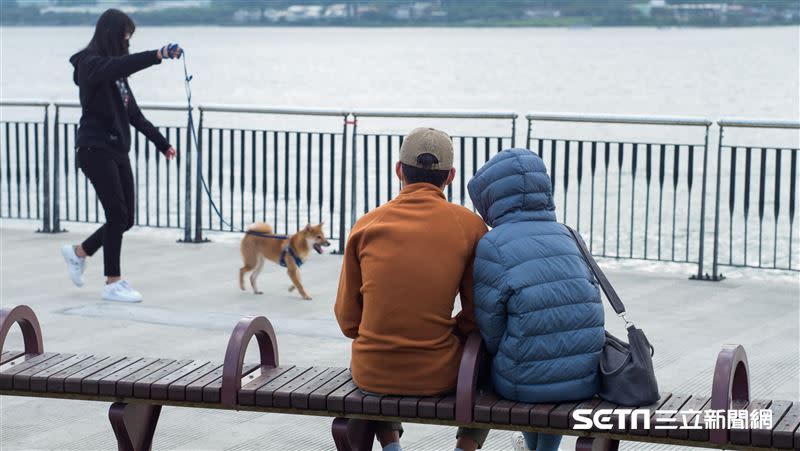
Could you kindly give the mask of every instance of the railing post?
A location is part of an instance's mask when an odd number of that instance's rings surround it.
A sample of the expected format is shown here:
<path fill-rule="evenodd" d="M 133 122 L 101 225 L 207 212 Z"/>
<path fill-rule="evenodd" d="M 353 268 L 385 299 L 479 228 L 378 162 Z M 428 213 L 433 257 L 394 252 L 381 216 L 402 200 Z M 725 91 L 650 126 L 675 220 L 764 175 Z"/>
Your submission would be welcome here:
<path fill-rule="evenodd" d="M 44 106 L 43 131 L 43 157 L 42 176 L 43 208 L 42 227 L 38 232 L 47 233 L 51 233 L 51 205 L 50 179 L 49 144 L 49 105 Z"/>
<path fill-rule="evenodd" d="M 348 230 L 352 230 L 353 227 L 356 221 L 357 201 L 357 136 L 357 118 L 355 114 L 353 116 L 352 148 L 351 161 L 351 196 L 350 205 L 351 209 L 349 226 Z"/>
<path fill-rule="evenodd" d="M 347 236 L 345 227 L 346 215 L 346 185 L 348 137 L 347 135 L 348 127 L 348 119 L 349 113 L 346 113 L 343 118 L 342 151 L 342 162 L 340 182 L 340 201 L 339 224 L 339 253 L 344 254 L 344 247 Z M 355 130 L 356 119 L 354 115 L 352 122 Z"/>
<path fill-rule="evenodd" d="M 516 113 L 512 119 L 511 118 L 512 123 L 511 142 L 511 147 L 514 148 L 516 147 L 515 142 L 516 144 L 516 121 L 517 117 Z"/>
<path fill-rule="evenodd" d="M 705 219 L 705 214 L 708 171 L 708 145 L 710 124 L 706 125 L 704 145 L 703 166 L 703 172 L 701 194 L 700 229 L 699 234 L 699 244 L 698 267 L 697 273 L 689 278 L 693 280 L 704 280 L 703 270 L 704 260 Z M 687 229 L 687 233 L 691 232 Z"/>
<path fill-rule="evenodd" d="M 52 215 L 52 232 L 55 233 L 63 231 L 60 227 L 60 196 L 59 175 L 60 171 L 59 156 L 59 146 L 60 142 L 59 126 L 60 112 L 59 105 L 55 103 L 54 131 L 53 154 L 53 171 L 52 169 L 53 179 L 52 200 L 53 204 Z"/>
<path fill-rule="evenodd" d="M 531 118 L 527 118 L 527 122 L 528 122 L 527 126 L 526 139 L 525 146 L 526 148 L 530 148 L 531 143 L 532 131 L 532 122 L 533 122 Z"/>
<path fill-rule="evenodd" d="M 196 177 L 195 222 L 195 232 L 194 243 L 200 243 L 209 240 L 204 240 L 202 234 L 202 203 L 205 193 L 202 184 L 202 137 L 203 115 L 203 110 L 200 106 L 199 113 L 199 120 L 197 134 L 196 133 L 197 141 L 196 151 L 197 159 Z M 232 167 L 230 171 L 234 171 Z"/>
<path fill-rule="evenodd" d="M 715 201 L 714 220 L 714 233 L 713 242 L 712 265 L 711 281 L 720 281 L 725 278 L 722 274 L 718 274 L 718 249 L 719 227 L 720 192 L 721 182 L 721 170 L 723 131 L 724 127 L 719 124 L 719 135 L 717 148 L 716 189 Z"/>
<path fill-rule="evenodd" d="M 184 159 L 185 161 L 185 172 L 184 207 L 184 234 L 183 238 L 180 242 L 188 243 L 191 242 L 191 172 L 191 149 L 193 141 L 193 134 L 192 130 L 193 124 L 192 119 L 187 117 L 186 143 Z"/>

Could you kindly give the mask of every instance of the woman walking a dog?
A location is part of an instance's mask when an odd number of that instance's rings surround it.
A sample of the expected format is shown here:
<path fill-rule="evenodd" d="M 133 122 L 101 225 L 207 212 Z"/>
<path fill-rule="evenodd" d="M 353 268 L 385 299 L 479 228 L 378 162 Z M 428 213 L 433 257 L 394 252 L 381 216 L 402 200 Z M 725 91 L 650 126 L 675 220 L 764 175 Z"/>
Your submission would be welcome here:
<path fill-rule="evenodd" d="M 73 80 L 78 87 L 82 112 L 76 137 L 77 161 L 82 171 L 91 182 L 104 209 L 106 222 L 79 245 L 64 245 L 62 251 L 71 279 L 76 286 L 82 286 L 86 258 L 103 247 L 105 284 L 101 297 L 105 300 L 123 302 L 141 302 L 142 295 L 121 278 L 120 261 L 122 236 L 134 223 L 134 181 L 129 157 L 130 145 L 130 125 L 146 136 L 167 159 L 173 159 L 178 153 L 160 132 L 144 117 L 137 104 L 127 79 L 130 75 L 154 65 L 160 64 L 163 59 L 179 58 L 184 51 L 176 44 L 168 44 L 160 49 L 129 54 L 129 41 L 136 27 L 131 18 L 119 10 L 109 9 L 99 17 L 93 37 L 87 47 L 69 58 L 74 70 Z"/>

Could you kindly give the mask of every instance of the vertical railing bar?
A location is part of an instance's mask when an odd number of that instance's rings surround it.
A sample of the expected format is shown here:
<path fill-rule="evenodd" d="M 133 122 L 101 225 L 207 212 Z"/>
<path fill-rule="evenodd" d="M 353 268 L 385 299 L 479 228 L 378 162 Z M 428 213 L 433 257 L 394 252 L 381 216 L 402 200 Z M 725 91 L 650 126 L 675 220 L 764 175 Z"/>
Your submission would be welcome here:
<path fill-rule="evenodd" d="M 590 202 L 590 230 L 589 234 L 590 238 L 590 252 L 593 252 L 594 232 L 593 234 L 594 216 L 595 185 L 596 169 L 596 141 L 591 141 L 591 155 L 590 159 L 591 179 Z"/>
<path fill-rule="evenodd" d="M 794 250 L 792 243 L 794 229 L 793 224 L 794 224 L 796 195 L 797 173 L 797 155 L 800 151 L 797 149 L 792 149 L 791 152 L 790 178 L 789 205 L 789 253 L 788 268 L 792 270 L 792 257 Z"/>
<path fill-rule="evenodd" d="M 773 203 L 774 207 L 774 223 L 773 246 L 773 268 L 777 268 L 777 255 L 778 227 L 780 207 L 780 190 L 782 149 L 776 147 L 775 152 L 775 186 Z M 790 253 L 791 249 L 789 249 Z"/>
<path fill-rule="evenodd" d="M 630 240 L 629 257 L 633 258 L 634 223 L 635 188 L 638 154 L 638 144 L 632 142 L 632 162 L 631 166 L 632 176 L 631 191 L 630 222 Z"/>
<path fill-rule="evenodd" d="M 343 255 L 344 251 L 345 242 L 347 238 L 347 232 L 345 228 L 346 220 L 346 187 L 347 165 L 348 131 L 348 114 L 343 115 L 342 146 L 341 170 L 340 179 L 339 231 L 338 235 L 339 241 L 339 253 Z M 352 117 L 353 131 L 354 136 L 357 132 L 357 118 L 354 114 Z"/>
<path fill-rule="evenodd" d="M 323 151 L 324 145 L 324 133 L 318 133 L 317 139 L 318 139 L 318 189 L 318 217 L 319 223 L 323 223 L 324 219 L 322 215 L 323 211 L 324 193 L 324 155 Z M 329 217 L 329 223 L 331 222 Z"/>
<path fill-rule="evenodd" d="M 762 255 L 763 233 L 763 221 L 765 202 L 765 188 L 766 164 L 767 148 L 760 148 L 760 163 L 759 186 L 759 244 L 758 267 L 762 267 Z"/>
<path fill-rule="evenodd" d="M 349 230 L 351 230 L 356 221 L 357 207 L 357 177 L 358 171 L 357 165 L 358 143 L 357 124 L 354 124 L 353 130 L 352 141 L 351 170 L 351 189 Z M 354 123 L 356 120 L 354 115 L 354 117 Z M 366 149 L 364 149 L 365 153 Z"/>
<path fill-rule="evenodd" d="M 671 260 L 675 262 L 675 251 L 676 247 L 675 243 L 676 231 L 677 195 L 679 178 L 680 150 L 680 145 L 675 145 L 673 148 L 673 191 L 672 214 L 672 230 L 671 245 L 672 249 L 671 256 Z"/>
<path fill-rule="evenodd" d="M 256 206 L 257 174 L 256 168 L 257 166 L 257 144 L 256 131 L 251 129 L 251 194 L 251 223 L 256 223 Z M 244 230 L 244 223 L 242 227 Z"/>
<path fill-rule="evenodd" d="M 278 206 L 279 190 L 279 175 L 280 171 L 279 160 L 279 135 L 277 131 L 272 132 L 273 150 L 273 199 L 274 229 L 277 233 L 279 222 Z"/>
<path fill-rule="evenodd" d="M 300 207 L 301 191 L 300 187 L 301 163 L 301 138 L 302 136 L 300 132 L 295 132 L 295 157 L 296 161 L 295 170 L 295 212 L 296 226 L 299 230 L 301 226 L 300 221 Z M 287 235 L 289 232 L 287 229 Z"/>
<path fill-rule="evenodd" d="M 387 202 L 392 199 L 393 167 L 394 160 L 393 159 L 393 148 L 394 136 L 390 135 L 387 138 L 387 165 L 386 167 L 387 171 L 386 175 L 387 185 Z"/>
<path fill-rule="evenodd" d="M 150 144 L 149 140 L 145 139 L 145 149 L 144 153 L 145 163 L 145 213 L 146 226 L 150 226 L 150 198 L 149 194 L 150 190 Z"/>
<path fill-rule="evenodd" d="M 700 279 L 703 277 L 704 253 L 705 243 L 705 227 L 707 183 L 708 175 L 708 155 L 709 151 L 708 146 L 710 125 L 705 126 L 705 136 L 703 150 L 703 171 L 701 191 L 700 222 L 698 268 L 697 278 Z"/>
<path fill-rule="evenodd" d="M 582 181 L 583 173 L 583 158 L 585 141 L 581 140 L 578 144 L 579 144 L 578 150 L 577 175 L 577 208 L 576 229 L 579 233 L 580 231 L 581 202 Z M 590 238 L 590 246 L 591 244 L 591 236 Z"/>
<path fill-rule="evenodd" d="M 465 194 L 467 189 L 465 180 L 466 174 L 465 142 L 465 137 L 462 135 L 459 139 L 459 145 L 460 171 L 459 178 L 460 176 L 460 203 L 462 206 L 465 205 Z"/>
<path fill-rule="evenodd" d="M 33 124 L 34 126 L 34 182 L 35 186 L 34 186 L 36 198 L 36 218 L 41 220 L 41 203 L 40 180 L 41 180 L 40 171 L 39 132 L 39 123 L 37 122 Z"/>
<path fill-rule="evenodd" d="M 53 208 L 52 213 L 52 232 L 56 233 L 61 231 L 60 224 L 60 184 L 59 149 L 60 145 L 59 138 L 59 119 L 60 109 L 56 104 L 55 109 L 55 114 L 53 128 L 54 139 L 53 148 L 53 171 L 52 169 L 53 178 L 52 191 L 53 189 L 52 204 Z M 45 145 L 46 152 L 50 148 Z M 45 158 L 46 163 L 49 159 Z M 45 189 L 46 194 L 49 190 Z M 48 133 L 45 130 L 45 135 Z"/>
<path fill-rule="evenodd" d="M 154 153 L 155 171 L 156 179 L 156 183 L 155 187 L 156 191 L 156 227 L 160 227 L 160 193 L 161 189 L 160 184 L 160 152 L 156 150 Z"/>
<path fill-rule="evenodd" d="M 171 182 L 170 169 L 171 167 L 170 160 L 165 158 L 165 166 L 166 188 L 166 197 L 165 201 L 166 207 L 166 227 L 170 228 L 171 224 L 171 207 L 170 203 L 171 195 Z M 171 127 L 166 127 L 167 136 L 166 137 L 169 142 L 171 142 Z M 177 136 L 179 136 L 179 132 L 177 128 L 178 127 L 174 127 Z M 180 146 L 176 141 L 176 145 L 180 148 Z"/>
<path fill-rule="evenodd" d="M 378 208 L 381 204 L 380 196 L 381 186 L 381 144 L 380 139 L 376 135 L 375 146 L 375 171 L 374 171 L 376 179 L 375 184 L 375 208 Z M 388 135 L 385 139 L 389 140 L 391 139 Z M 387 166 L 391 163 L 387 160 Z"/>
<path fill-rule="evenodd" d="M 689 245 L 691 233 L 691 211 L 693 182 L 694 166 L 694 145 L 690 145 L 688 149 L 687 170 L 687 185 L 688 189 L 687 204 L 687 222 L 686 245 L 686 256 L 685 261 L 689 262 L 690 256 L 690 247 Z"/>
<path fill-rule="evenodd" d="M 230 162 L 228 170 L 229 170 L 229 201 L 229 215 L 228 215 L 230 222 L 229 227 L 229 231 L 234 231 L 234 220 L 235 190 L 235 176 L 236 172 L 235 155 L 236 155 L 235 148 L 235 129 L 229 129 L 229 148 Z"/>
<path fill-rule="evenodd" d="M 44 115 L 42 131 L 43 138 L 42 159 L 42 185 L 43 199 L 42 232 L 46 233 L 55 232 L 51 227 L 51 199 L 50 190 L 51 186 L 50 182 L 51 178 L 50 171 L 50 157 L 49 134 L 49 113 L 48 106 L 44 106 Z"/>
<path fill-rule="evenodd" d="M 660 157 L 659 162 L 659 196 L 658 219 L 658 240 L 657 259 L 661 261 L 662 222 L 662 216 L 663 196 L 664 186 L 665 170 L 666 146 L 663 144 L 659 144 Z"/>
<path fill-rule="evenodd" d="M 25 159 L 26 167 L 25 171 L 26 199 L 26 215 L 29 220 L 31 218 L 30 209 L 30 154 L 29 139 L 29 135 L 30 123 L 24 123 L 25 135 Z"/>
<path fill-rule="evenodd" d="M 744 193 L 743 197 L 744 203 L 744 259 L 743 264 L 747 267 L 748 235 L 749 216 L 750 198 L 750 184 L 751 168 L 752 148 L 748 146 L 745 150 L 745 166 Z"/>
<path fill-rule="evenodd" d="M 306 199 L 307 223 L 311 224 L 311 213 L 312 173 L 311 169 L 312 161 L 313 133 L 306 133 L 307 145 L 307 151 L 306 184 Z"/>
<path fill-rule="evenodd" d="M 64 154 L 64 173 L 65 181 L 64 179 L 65 189 L 65 217 L 68 221 L 70 217 L 70 205 L 69 182 L 69 153 L 68 149 L 69 133 L 69 127 L 66 123 L 63 125 L 64 131 L 64 144 L 63 148 Z"/>
<path fill-rule="evenodd" d="M 649 142 L 645 147 L 646 153 L 646 160 L 645 183 L 646 196 L 644 232 L 644 258 L 646 261 L 648 254 L 649 219 L 651 182 L 652 164 L 652 146 Z M 633 215 L 633 208 L 630 213 Z"/>
<path fill-rule="evenodd" d="M 363 186 L 363 200 L 364 198 L 363 214 L 366 214 L 368 210 L 369 200 L 369 135 L 365 133 L 362 137 L 363 155 L 364 153 L 363 162 L 364 167 Z M 376 140 L 377 138 L 376 134 L 375 136 Z"/>
<path fill-rule="evenodd" d="M 75 220 L 79 222 L 79 211 L 80 207 L 79 190 L 79 165 L 77 159 L 77 155 L 74 149 L 74 144 L 70 152 L 72 153 L 74 165 L 72 169 L 74 172 L 75 201 Z M 73 143 L 77 141 L 77 134 L 78 124 L 73 124 Z"/>
<path fill-rule="evenodd" d="M 262 130 L 262 222 L 267 222 L 267 196 L 268 174 L 267 156 L 268 154 L 268 134 L 266 130 Z"/>
<path fill-rule="evenodd" d="M 284 233 L 289 234 L 289 205 L 290 167 L 290 132 L 284 132 L 284 198 Z"/>
<path fill-rule="evenodd" d="M 246 165 L 246 130 L 239 130 L 240 158 L 239 188 L 240 194 L 240 221 L 239 225 L 241 229 L 245 227 L 245 212 L 244 208 L 245 202 L 245 196 L 246 194 L 245 189 L 246 181 L 245 183 Z M 231 219 L 233 219 L 232 215 Z"/>
<path fill-rule="evenodd" d="M 620 258 L 620 253 L 619 251 L 621 238 L 620 234 L 621 216 L 621 198 L 622 194 L 621 177 L 624 158 L 624 143 L 618 141 L 617 146 L 618 156 L 617 154 L 618 166 L 617 195 L 617 217 L 616 224 L 617 228 L 616 233 L 616 252 L 615 257 Z"/>
<path fill-rule="evenodd" d="M 22 195 L 21 184 L 21 170 L 20 143 L 20 137 L 19 128 L 20 122 L 14 122 L 15 148 L 16 161 L 15 168 L 16 181 L 17 217 L 22 219 L 21 206 L 21 199 Z"/>
<path fill-rule="evenodd" d="M 335 147 L 336 141 L 334 133 L 328 133 L 329 150 L 328 148 L 329 156 L 329 169 L 328 173 L 329 177 L 329 204 L 328 209 L 329 215 L 328 219 L 330 234 L 330 238 L 334 238 L 334 233 L 335 189 Z M 322 156 L 319 157 L 322 161 Z"/>
<path fill-rule="evenodd" d="M 737 147 L 732 146 L 730 149 L 731 154 L 729 171 L 730 175 L 729 177 L 730 181 L 729 190 L 729 198 L 728 202 L 729 212 L 729 255 L 728 264 L 733 265 L 733 227 L 735 203 L 736 177 L 737 155 Z M 720 150 L 725 148 L 720 144 Z M 722 158 L 721 151 L 720 152 L 719 158 Z"/>

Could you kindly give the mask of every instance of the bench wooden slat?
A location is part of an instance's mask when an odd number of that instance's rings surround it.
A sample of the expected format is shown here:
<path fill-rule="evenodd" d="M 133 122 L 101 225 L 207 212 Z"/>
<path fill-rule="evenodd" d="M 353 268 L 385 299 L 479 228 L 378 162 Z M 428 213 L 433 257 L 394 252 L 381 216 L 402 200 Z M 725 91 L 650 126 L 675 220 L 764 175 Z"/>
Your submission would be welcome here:
<path fill-rule="evenodd" d="M 478 394 L 473 407 L 473 417 L 475 422 L 491 423 L 491 408 L 499 399 L 495 393 L 490 391 L 486 391 Z"/>
<path fill-rule="evenodd" d="M 255 405 L 255 392 L 260 388 L 293 368 L 294 366 L 279 367 L 274 368 L 270 368 L 264 371 L 258 376 L 251 380 L 241 388 L 237 396 L 239 404 L 246 405 Z"/>
<path fill-rule="evenodd" d="M 344 398 L 344 411 L 347 413 L 361 413 L 363 410 L 363 400 L 366 395 L 361 389 L 353 391 Z"/>
<path fill-rule="evenodd" d="M 660 399 L 654 403 L 648 406 L 636 407 L 643 409 L 651 411 L 649 412 L 654 412 L 660 409 L 670 401 L 674 395 L 671 393 L 662 393 Z M 626 427 L 628 433 L 634 435 L 640 435 L 644 436 L 648 435 L 648 430 L 644 429 L 644 424 L 639 423 L 636 428 L 632 428 L 630 423 Z M 652 421 L 651 426 L 652 428 Z M 651 416 L 652 419 L 652 413 Z"/>
<path fill-rule="evenodd" d="M 116 386 L 116 395 L 124 397 L 133 397 L 134 384 L 140 380 L 150 375 L 168 365 L 176 361 L 172 359 L 158 359 L 152 363 L 129 375 L 117 381 Z"/>
<path fill-rule="evenodd" d="M 399 408 L 400 400 L 404 398 L 400 396 L 389 395 L 384 397 L 381 401 L 380 410 L 382 415 L 387 416 L 400 416 Z"/>
<path fill-rule="evenodd" d="M 287 408 L 292 406 L 292 393 L 304 385 L 318 376 L 326 372 L 327 368 L 323 367 L 313 367 L 297 376 L 279 388 L 273 391 L 272 396 L 272 400 L 273 406 L 278 407 Z"/>
<path fill-rule="evenodd" d="M 779 423 L 776 424 L 772 432 L 772 446 L 781 449 L 792 449 L 794 446 L 794 433 L 800 425 L 800 403 L 795 402 L 787 412 Z"/>
<path fill-rule="evenodd" d="M 398 403 L 398 411 L 400 416 L 410 418 L 418 418 L 418 409 L 417 409 L 420 398 L 415 396 L 410 396 L 408 397 L 402 397 Z"/>
<path fill-rule="evenodd" d="M 592 411 L 598 407 L 603 401 L 600 397 L 595 397 L 587 400 L 582 401 L 571 411 L 567 420 L 567 427 L 572 429 L 576 423 L 576 422 L 572 416 L 572 411 L 579 409 L 588 409 Z"/>
<path fill-rule="evenodd" d="M 125 367 L 105 376 L 97 381 L 97 389 L 91 393 L 114 396 L 116 393 L 117 382 L 134 373 L 148 366 L 157 361 L 155 358 L 142 358 L 128 366 Z M 84 381 L 83 389 L 91 385 Z"/>
<path fill-rule="evenodd" d="M 362 401 L 362 412 L 365 414 L 376 415 L 380 415 L 380 411 L 382 399 L 387 395 L 379 394 L 366 394 Z"/>
<path fill-rule="evenodd" d="M 30 389 L 30 378 L 37 373 L 59 364 L 76 356 L 73 354 L 60 354 L 35 365 L 31 366 L 23 370 L 16 373 L 12 378 L 12 383 L 13 389 L 26 391 Z"/>
<path fill-rule="evenodd" d="M 580 403 L 572 402 L 560 404 L 550 412 L 549 423 L 551 427 L 560 428 L 567 428 L 569 424 L 571 413 L 578 405 Z"/>
<path fill-rule="evenodd" d="M 557 407 L 557 404 L 552 404 L 546 403 L 544 404 L 537 404 L 532 407 L 530 411 L 530 425 L 537 426 L 548 426 L 550 413 Z"/>
<path fill-rule="evenodd" d="M 519 402 L 512 407 L 510 414 L 510 423 L 515 425 L 528 426 L 530 422 L 530 412 L 535 404 L 531 404 Z"/>
<path fill-rule="evenodd" d="M 30 379 L 30 385 L 29 390 L 37 392 L 44 392 L 48 391 L 48 382 L 51 377 L 58 377 L 62 378 L 65 376 L 57 376 L 68 371 L 76 371 L 80 368 L 80 365 L 94 357 L 90 354 L 79 354 L 69 359 L 35 374 Z"/>
<path fill-rule="evenodd" d="M 203 387 L 202 388 L 202 402 L 219 403 L 221 399 L 222 375 L 220 372 L 220 377 L 214 380 Z M 260 364 L 244 364 L 242 372 L 242 376 L 245 377 L 260 368 Z M 187 395 L 188 397 L 188 390 Z"/>
<path fill-rule="evenodd" d="M 151 395 L 156 399 L 160 399 L 163 394 L 161 387 L 166 386 L 166 399 L 178 401 L 183 401 L 187 399 L 186 394 L 186 390 L 188 386 L 218 369 L 222 369 L 222 364 L 209 362 L 192 369 L 187 368 L 185 373 L 181 371 L 159 381 L 151 386 Z"/>
<path fill-rule="evenodd" d="M 436 419 L 436 405 L 444 396 L 428 396 L 426 397 L 421 397 L 418 403 L 417 410 L 418 416 L 419 418 Z"/>
<path fill-rule="evenodd" d="M 255 391 L 255 406 L 272 407 L 273 405 L 273 399 L 272 395 L 274 391 L 285 385 L 295 378 L 301 375 L 310 369 L 310 367 L 294 367 L 273 379 Z"/>
<path fill-rule="evenodd" d="M 678 426 L 679 417 L 677 412 L 691 399 L 691 395 L 676 394 L 671 397 L 669 401 L 662 406 L 660 410 L 665 411 L 677 411 L 674 413 L 658 412 L 651 416 L 651 427 L 649 433 L 650 436 L 659 437 L 667 437 L 671 429 L 655 428 L 661 425 L 670 427 L 673 425 Z"/>
<path fill-rule="evenodd" d="M 359 389 L 352 380 L 350 380 L 329 394 L 326 401 L 327 410 L 334 412 L 344 412 L 344 401 L 347 395 Z"/>
<path fill-rule="evenodd" d="M 500 424 L 510 424 L 510 412 L 514 405 L 517 403 L 514 401 L 502 399 L 497 402 L 492 406 L 491 411 L 491 419 L 493 423 Z"/>
<path fill-rule="evenodd" d="M 685 415 L 679 414 L 678 417 L 678 424 L 681 428 L 668 431 L 668 436 L 672 438 L 687 440 L 689 429 L 685 429 L 685 427 L 693 427 L 692 420 L 699 414 L 697 413 Z M 707 409 L 710 403 L 710 397 L 704 396 L 693 396 L 681 409 L 682 412 L 695 411 L 701 412 Z M 748 444 L 749 442 L 749 434 L 748 436 Z"/>
<path fill-rule="evenodd" d="M 93 373 L 113 364 L 118 361 L 123 359 L 122 357 L 94 356 L 85 361 L 52 375 L 47 382 L 47 392 L 58 393 L 63 393 L 67 391 L 67 384 L 76 387 L 75 393 L 80 393 L 80 385 L 83 378 Z"/>
<path fill-rule="evenodd" d="M 792 402 L 780 400 L 781 401 L 773 401 L 768 408 L 772 413 L 772 420 L 773 428 L 769 429 L 751 429 L 751 444 L 756 446 L 767 447 L 772 446 L 772 431 L 780 422 L 792 406 Z"/>
<path fill-rule="evenodd" d="M 446 396 L 439 401 L 436 406 L 436 418 L 440 420 L 455 420 L 455 403 L 456 399 L 455 395 L 451 394 Z"/>
<path fill-rule="evenodd" d="M 327 368 L 320 374 L 293 391 L 290 396 L 291 400 L 291 405 L 293 408 L 304 409 L 309 409 L 309 401 L 311 393 L 345 372 L 349 375 L 349 370 L 345 368 L 336 367 L 334 368 Z"/>
<path fill-rule="evenodd" d="M 352 380 L 350 371 L 346 370 L 339 375 L 315 390 L 309 395 L 309 408 L 315 410 L 325 410 L 326 408 L 328 396 Z"/>
<path fill-rule="evenodd" d="M 219 366 L 201 377 L 197 378 L 184 386 L 184 400 L 188 401 L 199 402 L 203 402 L 203 391 L 204 387 L 218 379 L 221 379 L 223 372 L 223 366 Z M 170 390 L 170 399 L 172 399 L 172 393 Z M 176 384 L 176 389 L 178 388 Z"/>
<path fill-rule="evenodd" d="M 24 355 L 24 351 L 4 351 L 0 357 L 0 365 L 2 365 L 18 358 Z"/>
<path fill-rule="evenodd" d="M 749 427 L 746 429 L 734 429 L 730 430 L 730 442 L 736 444 L 750 444 L 751 440 L 751 428 Z M 763 399 L 750 401 L 745 407 L 748 413 L 748 418 L 750 418 L 750 414 L 754 411 L 763 409 L 767 409 L 771 401 Z"/>
<path fill-rule="evenodd" d="M 613 412 L 620 407 L 618 404 L 603 400 L 593 409 L 592 416 L 593 417 L 595 413 L 601 410 L 611 410 L 613 414 Z M 590 430 L 595 431 L 601 431 L 597 426 L 598 425 L 593 425 Z M 612 425 L 615 421 L 618 425 L 617 417 L 613 416 Z M 571 428 L 573 424 L 574 426 L 574 422 L 571 418 Z M 602 430 L 603 431 L 607 431 L 606 430 Z"/>
<path fill-rule="evenodd" d="M 13 362 L 0 372 L 0 389 L 11 389 L 13 386 L 13 375 L 44 362 L 58 355 L 57 353 L 44 353 L 39 355 L 25 354 L 22 358 L 23 360 L 16 360 Z"/>
<path fill-rule="evenodd" d="M 151 388 L 156 382 L 169 375 L 184 368 L 192 363 L 192 360 L 179 360 L 181 361 L 176 361 L 166 366 L 135 382 L 133 388 L 133 396 L 138 398 L 151 399 Z"/>
<path fill-rule="evenodd" d="M 94 371 L 90 374 L 81 377 L 77 374 L 70 378 L 65 382 L 65 391 L 69 393 L 90 393 L 97 394 L 99 380 L 124 368 L 132 365 L 139 361 L 139 358 L 133 358 L 123 357 L 123 358 L 101 369 Z"/>

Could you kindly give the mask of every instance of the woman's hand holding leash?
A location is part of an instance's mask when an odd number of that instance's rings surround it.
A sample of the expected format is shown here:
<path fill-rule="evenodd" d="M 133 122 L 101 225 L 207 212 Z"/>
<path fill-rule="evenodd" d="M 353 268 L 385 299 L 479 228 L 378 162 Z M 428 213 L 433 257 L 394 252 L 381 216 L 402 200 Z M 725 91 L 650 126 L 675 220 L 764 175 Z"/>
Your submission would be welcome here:
<path fill-rule="evenodd" d="M 159 60 L 166 58 L 171 59 L 175 59 L 180 58 L 183 54 L 183 50 L 178 44 L 174 43 L 169 44 L 164 46 L 157 51 L 157 55 Z"/>
<path fill-rule="evenodd" d="M 170 147 L 163 152 L 163 153 L 167 160 L 171 160 L 175 158 L 177 154 L 177 150 L 174 147 L 170 146 Z"/>

